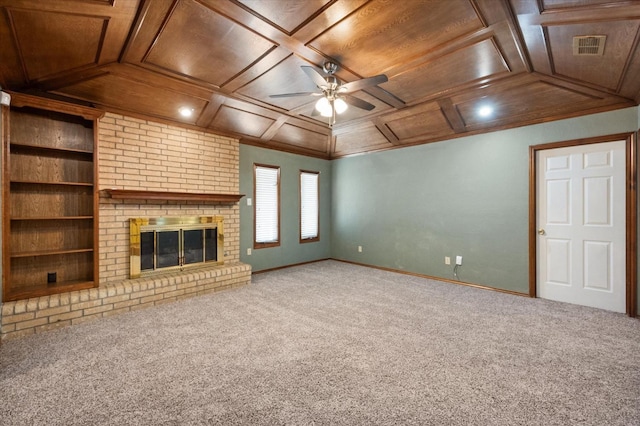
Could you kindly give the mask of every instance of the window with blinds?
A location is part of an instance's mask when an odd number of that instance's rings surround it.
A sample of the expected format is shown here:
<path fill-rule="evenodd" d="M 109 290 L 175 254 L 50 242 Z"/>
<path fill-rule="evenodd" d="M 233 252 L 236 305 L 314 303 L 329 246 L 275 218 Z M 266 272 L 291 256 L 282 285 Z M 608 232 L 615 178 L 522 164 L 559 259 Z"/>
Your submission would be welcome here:
<path fill-rule="evenodd" d="M 279 209 L 280 187 L 280 168 L 273 166 L 259 165 L 255 164 L 254 171 L 254 248 L 260 248 L 277 246 L 280 244 Z"/>
<path fill-rule="evenodd" d="M 319 172 L 301 171 L 300 172 L 300 242 L 319 241 Z"/>

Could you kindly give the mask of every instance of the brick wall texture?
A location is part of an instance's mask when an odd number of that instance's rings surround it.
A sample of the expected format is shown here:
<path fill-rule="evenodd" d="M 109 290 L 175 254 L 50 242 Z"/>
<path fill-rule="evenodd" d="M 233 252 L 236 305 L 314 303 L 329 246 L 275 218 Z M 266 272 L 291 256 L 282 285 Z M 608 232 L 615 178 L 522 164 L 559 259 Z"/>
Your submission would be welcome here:
<path fill-rule="evenodd" d="M 107 113 L 99 122 L 99 183 L 101 191 L 108 188 L 179 192 L 238 194 L 239 190 L 239 140 L 153 122 Z M 115 283 L 129 277 L 129 219 L 138 217 L 183 216 L 224 216 L 225 263 L 239 262 L 239 204 L 206 204 L 174 202 L 148 202 L 112 200 L 103 194 L 100 203 L 100 284 Z"/>
<path fill-rule="evenodd" d="M 251 274 L 250 266 L 239 263 L 239 204 L 218 204 L 191 202 L 165 201 L 112 200 L 104 191 L 109 188 L 177 192 L 235 194 L 239 193 L 239 140 L 165 124 L 108 113 L 99 121 L 99 184 L 100 194 L 99 227 L 99 288 L 6 303 L 2 305 L 0 337 L 4 338 L 20 336 L 113 314 L 221 289 L 249 284 Z M 222 215 L 224 219 L 224 265 L 208 270 L 195 269 L 133 280 L 129 280 L 129 219 L 139 217 L 182 216 L 209 216 Z"/>

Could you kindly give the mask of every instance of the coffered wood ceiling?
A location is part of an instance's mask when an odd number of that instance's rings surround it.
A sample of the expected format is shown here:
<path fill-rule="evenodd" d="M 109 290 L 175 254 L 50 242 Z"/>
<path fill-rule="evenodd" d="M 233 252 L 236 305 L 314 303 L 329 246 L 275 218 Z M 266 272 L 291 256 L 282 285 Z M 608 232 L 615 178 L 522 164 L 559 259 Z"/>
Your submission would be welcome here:
<path fill-rule="evenodd" d="M 0 0 L 0 85 L 5 89 L 65 98 L 117 112 L 182 123 L 241 138 L 244 143 L 320 157 L 329 158 L 454 138 L 461 136 L 637 105 L 640 101 L 640 1 L 590 0 L 37 0 Z M 370 112 L 350 107 L 330 129 L 326 118 L 311 115 L 316 97 L 269 98 L 273 94 L 317 90 L 300 65 L 319 67 L 329 58 L 341 66 L 336 75 L 345 82 L 384 73 L 390 81 L 353 94 L 375 106 Z M 603 55 L 575 56 L 572 51 L 573 36 L 605 35 L 606 41 Z M 494 114 L 483 119 L 476 112 L 481 105 L 492 105 Z M 192 119 L 181 118 L 177 110 L 183 105 L 195 110 Z"/>

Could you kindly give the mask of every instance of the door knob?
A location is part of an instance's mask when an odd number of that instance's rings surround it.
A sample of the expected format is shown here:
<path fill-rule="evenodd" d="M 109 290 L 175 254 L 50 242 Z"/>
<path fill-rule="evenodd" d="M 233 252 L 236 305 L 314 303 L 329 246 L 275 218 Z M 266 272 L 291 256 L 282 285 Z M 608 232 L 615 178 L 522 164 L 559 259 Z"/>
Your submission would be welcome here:
<path fill-rule="evenodd" d="M 541 235 L 545 235 L 546 233 L 544 229 L 540 228 L 538 231 L 538 234 Z"/>

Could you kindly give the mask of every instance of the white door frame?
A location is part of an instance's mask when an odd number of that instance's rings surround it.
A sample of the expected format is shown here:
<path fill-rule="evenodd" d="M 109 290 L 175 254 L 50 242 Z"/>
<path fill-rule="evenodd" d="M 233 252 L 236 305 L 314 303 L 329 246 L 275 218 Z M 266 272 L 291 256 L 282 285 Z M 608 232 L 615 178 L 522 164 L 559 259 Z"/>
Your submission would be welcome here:
<path fill-rule="evenodd" d="M 574 140 L 530 146 L 529 153 L 529 297 L 536 297 L 537 277 L 537 178 L 536 155 L 537 151 L 581 145 L 626 140 L 626 146 L 625 156 L 626 160 L 626 256 L 626 314 L 632 317 L 637 316 L 637 196 L 637 149 L 636 132 L 584 139 Z"/>

